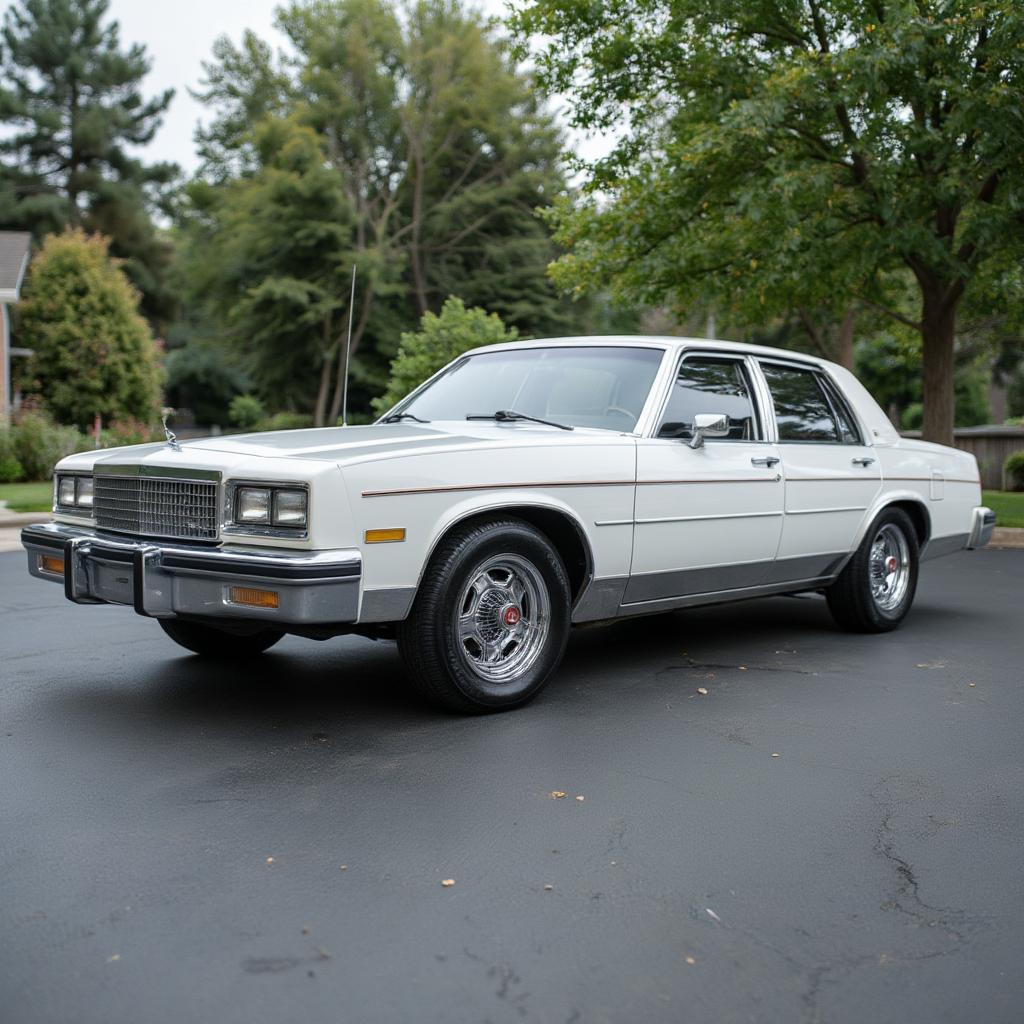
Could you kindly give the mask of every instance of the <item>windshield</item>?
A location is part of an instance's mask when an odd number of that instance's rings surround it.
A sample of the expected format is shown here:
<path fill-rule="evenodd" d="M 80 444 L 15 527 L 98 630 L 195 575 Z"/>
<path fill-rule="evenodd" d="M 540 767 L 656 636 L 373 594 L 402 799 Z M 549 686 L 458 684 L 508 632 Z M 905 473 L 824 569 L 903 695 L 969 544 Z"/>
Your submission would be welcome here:
<path fill-rule="evenodd" d="M 411 414 L 423 420 L 461 420 L 474 415 L 489 415 L 503 409 L 572 426 L 629 431 L 635 426 L 646 400 L 664 352 L 660 349 L 634 347 L 576 346 L 482 352 L 459 361 L 412 400 L 398 406 L 398 411 Z"/>

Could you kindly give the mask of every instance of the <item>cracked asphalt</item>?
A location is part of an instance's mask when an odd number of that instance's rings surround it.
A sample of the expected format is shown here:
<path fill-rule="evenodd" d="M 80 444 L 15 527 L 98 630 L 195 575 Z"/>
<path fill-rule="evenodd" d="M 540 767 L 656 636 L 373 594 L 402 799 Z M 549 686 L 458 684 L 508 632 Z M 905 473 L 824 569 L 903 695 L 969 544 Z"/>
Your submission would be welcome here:
<path fill-rule="evenodd" d="M 4 1024 L 171 1022 L 781 1022 L 1014 1022 L 1024 1020 L 1024 551 L 981 551 L 925 564 L 915 610 L 900 632 L 875 638 L 835 632 L 820 598 L 778 598 L 639 620 L 576 633 L 559 677 L 525 710 L 485 719 L 451 718 L 417 705 L 406 693 L 394 646 L 350 638 L 320 644 L 289 638 L 253 667 L 208 666 L 178 650 L 154 625 L 125 609 L 71 606 L 57 587 L 26 578 L 21 555 L 0 555 L 0 1012 Z"/>

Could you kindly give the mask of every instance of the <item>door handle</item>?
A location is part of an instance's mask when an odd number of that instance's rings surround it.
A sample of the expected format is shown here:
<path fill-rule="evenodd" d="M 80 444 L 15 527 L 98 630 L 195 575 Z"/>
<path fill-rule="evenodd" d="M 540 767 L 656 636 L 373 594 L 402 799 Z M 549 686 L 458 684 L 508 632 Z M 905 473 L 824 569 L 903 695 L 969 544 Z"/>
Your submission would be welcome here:
<path fill-rule="evenodd" d="M 757 458 L 751 458 L 751 464 L 755 466 L 760 466 L 771 467 L 779 463 L 780 459 L 774 456 L 767 456 L 769 457 Z"/>
<path fill-rule="evenodd" d="M 856 457 L 851 460 L 853 465 L 860 465 L 864 467 L 872 465 L 877 460 L 872 457 Z"/>

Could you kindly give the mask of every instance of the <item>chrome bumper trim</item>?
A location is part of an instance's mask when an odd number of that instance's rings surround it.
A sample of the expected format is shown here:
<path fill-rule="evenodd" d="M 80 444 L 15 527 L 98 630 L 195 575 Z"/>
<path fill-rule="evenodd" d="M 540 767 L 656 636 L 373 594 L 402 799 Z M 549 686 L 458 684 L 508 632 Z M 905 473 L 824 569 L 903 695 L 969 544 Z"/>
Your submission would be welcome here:
<path fill-rule="evenodd" d="M 996 515 L 994 511 L 984 506 L 974 507 L 973 513 L 972 528 L 966 545 L 967 549 L 977 549 L 985 546 L 990 542 L 996 523 Z"/>
<path fill-rule="evenodd" d="M 355 622 L 358 615 L 362 554 L 356 549 L 312 551 L 238 547 L 220 548 L 143 540 L 131 541 L 96 531 L 54 523 L 27 526 L 20 536 L 27 553 L 29 573 L 39 579 L 63 583 L 67 599 L 82 604 L 106 603 L 131 605 L 138 614 L 155 617 L 195 616 L 256 619 L 299 625 Z M 255 585 L 278 592 L 279 608 L 261 608 L 232 604 L 229 598 L 231 584 Z M 62 556 L 64 565 L 63 575 L 45 570 L 40 556 Z"/>

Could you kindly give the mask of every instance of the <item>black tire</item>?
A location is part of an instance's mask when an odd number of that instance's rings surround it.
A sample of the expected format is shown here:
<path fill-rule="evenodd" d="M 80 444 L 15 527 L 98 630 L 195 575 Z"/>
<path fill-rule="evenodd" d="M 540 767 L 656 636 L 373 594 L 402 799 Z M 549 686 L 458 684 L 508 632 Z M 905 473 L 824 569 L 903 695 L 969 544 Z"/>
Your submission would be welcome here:
<path fill-rule="evenodd" d="M 158 619 L 159 624 L 170 639 L 187 650 L 204 657 L 233 660 L 251 657 L 261 654 L 279 641 L 285 635 L 281 631 L 269 628 L 250 633 L 240 634 L 193 622 L 174 619 Z"/>
<path fill-rule="evenodd" d="M 830 612 L 838 625 L 849 632 L 882 633 L 897 628 L 909 612 L 915 596 L 919 569 L 919 543 L 915 526 L 906 512 L 897 508 L 887 508 L 879 514 L 868 529 L 862 542 L 836 581 L 825 592 Z M 879 574 L 879 570 L 892 559 L 896 559 L 897 567 L 892 573 Z M 884 537 L 882 555 L 887 561 L 883 563 L 876 550 L 880 537 Z M 884 590 L 890 575 L 893 580 L 891 592 Z M 873 578 L 884 593 L 876 595 L 873 585 Z M 885 547 L 893 540 L 897 541 L 897 547 Z"/>
<path fill-rule="evenodd" d="M 491 713 L 521 706 L 536 697 L 559 665 L 567 643 L 570 621 L 570 585 L 562 560 L 547 538 L 526 522 L 510 518 L 467 524 L 444 538 L 430 560 L 409 616 L 397 627 L 399 648 L 415 689 L 433 703 L 463 714 Z M 475 636 L 462 637 L 459 629 L 475 628 Z M 491 666 L 484 661 L 488 651 L 498 653 Z M 504 671 L 514 674 L 499 680 L 487 677 Z M 521 601 L 508 596 L 521 592 Z"/>

